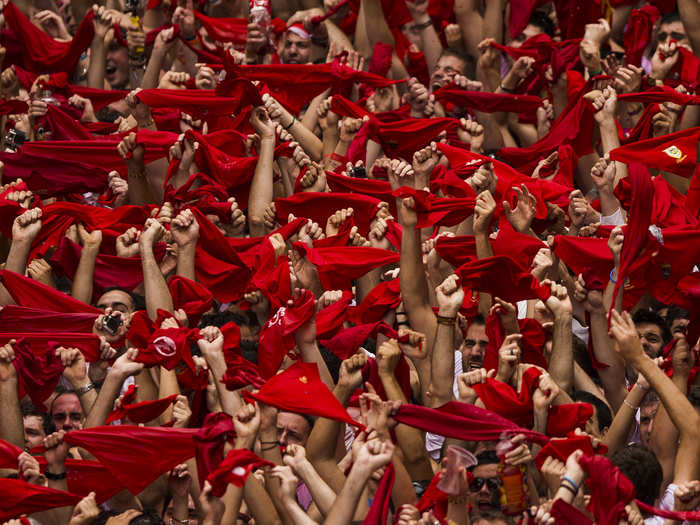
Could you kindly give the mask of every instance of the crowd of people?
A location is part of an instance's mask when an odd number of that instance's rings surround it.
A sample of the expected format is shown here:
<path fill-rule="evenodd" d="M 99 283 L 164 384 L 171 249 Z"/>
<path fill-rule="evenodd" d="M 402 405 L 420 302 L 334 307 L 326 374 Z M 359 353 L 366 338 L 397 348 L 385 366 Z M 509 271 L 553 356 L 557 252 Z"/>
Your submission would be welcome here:
<path fill-rule="evenodd" d="M 686 0 L 112 0 L 2 0 L 0 20 L 0 134 L 2 138 L 0 202 L 0 522 L 9 525 L 274 525 L 367 525 L 666 524 L 700 522 L 700 121 L 700 1 Z"/>

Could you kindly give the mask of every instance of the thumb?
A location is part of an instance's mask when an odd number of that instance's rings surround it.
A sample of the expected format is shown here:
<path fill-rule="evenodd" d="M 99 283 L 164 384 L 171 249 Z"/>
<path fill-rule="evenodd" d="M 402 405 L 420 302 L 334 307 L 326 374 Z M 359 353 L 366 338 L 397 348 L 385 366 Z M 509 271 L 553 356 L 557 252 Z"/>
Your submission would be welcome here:
<path fill-rule="evenodd" d="M 507 201 L 503 201 L 502 205 L 503 207 L 507 218 L 510 218 L 512 213 L 512 210 L 509 203 Z"/>
<path fill-rule="evenodd" d="M 491 378 L 495 377 L 496 371 L 496 369 L 492 369 L 488 371 L 486 375 L 487 378 Z"/>

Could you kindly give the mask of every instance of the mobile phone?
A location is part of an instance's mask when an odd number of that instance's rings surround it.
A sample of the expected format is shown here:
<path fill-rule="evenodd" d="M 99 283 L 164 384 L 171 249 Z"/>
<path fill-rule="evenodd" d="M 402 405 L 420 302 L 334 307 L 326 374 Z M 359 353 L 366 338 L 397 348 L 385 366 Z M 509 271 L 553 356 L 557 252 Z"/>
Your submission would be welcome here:
<path fill-rule="evenodd" d="M 103 329 L 112 335 L 115 335 L 120 327 L 123 323 L 121 316 L 105 316 L 102 323 Z"/>
<path fill-rule="evenodd" d="M 16 151 L 23 145 L 26 140 L 26 136 L 24 132 L 16 129 L 10 129 L 5 137 L 5 143 L 6 147 Z"/>
<path fill-rule="evenodd" d="M 356 166 L 352 168 L 353 177 L 356 178 L 367 178 L 367 174 L 365 166 Z"/>

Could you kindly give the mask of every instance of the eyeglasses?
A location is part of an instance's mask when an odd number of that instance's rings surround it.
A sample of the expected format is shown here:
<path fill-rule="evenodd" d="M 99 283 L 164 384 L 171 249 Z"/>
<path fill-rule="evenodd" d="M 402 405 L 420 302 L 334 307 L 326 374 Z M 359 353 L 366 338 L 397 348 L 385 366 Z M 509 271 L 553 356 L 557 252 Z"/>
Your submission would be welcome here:
<path fill-rule="evenodd" d="M 670 35 L 670 38 L 676 41 L 680 41 L 686 38 L 686 35 L 681 33 L 675 32 L 669 32 L 671 33 L 664 32 L 660 32 L 657 36 L 657 40 L 660 42 L 665 42 Z"/>
<path fill-rule="evenodd" d="M 475 477 L 470 484 L 470 490 L 473 492 L 479 492 L 486 483 L 488 490 L 492 492 L 498 490 L 501 485 L 501 480 L 497 477 L 487 478 Z"/>

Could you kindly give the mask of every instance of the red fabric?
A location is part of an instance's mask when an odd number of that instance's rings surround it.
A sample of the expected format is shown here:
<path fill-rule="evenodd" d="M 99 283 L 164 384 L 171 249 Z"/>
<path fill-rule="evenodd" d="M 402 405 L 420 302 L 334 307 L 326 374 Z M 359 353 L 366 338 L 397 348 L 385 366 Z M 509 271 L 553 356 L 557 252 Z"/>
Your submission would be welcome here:
<path fill-rule="evenodd" d="M 81 313 L 100 315 L 102 311 L 58 291 L 37 281 L 7 270 L 1 270 L 0 275 L 0 280 L 15 301 L 18 305 L 42 309 L 50 305 L 52 310 L 57 312 L 72 313 L 76 312 Z"/>
<path fill-rule="evenodd" d="M 360 424 L 352 419 L 345 409 L 321 380 L 316 363 L 309 363 L 297 362 L 283 372 L 268 379 L 258 392 L 247 394 L 252 398 L 259 402 L 275 406 L 282 410 L 332 419 L 344 422 L 354 426 L 360 426 Z"/>
<path fill-rule="evenodd" d="M 210 39 L 216 42 L 231 42 L 239 46 L 245 46 L 247 32 L 248 18 L 216 18 L 207 16 L 196 10 L 194 12 L 195 18 L 199 21 L 206 30 Z"/>
<path fill-rule="evenodd" d="M 391 495 L 395 479 L 395 468 L 391 462 L 386 465 L 385 471 L 380 481 L 376 491 L 370 508 L 365 518 L 362 522 L 362 525 L 385 525 L 389 516 L 391 500 Z"/>
<path fill-rule="evenodd" d="M 388 311 L 397 307 L 401 303 L 400 290 L 400 279 L 396 278 L 389 281 L 383 281 L 373 288 L 364 298 L 360 304 L 353 308 L 351 315 L 352 321 L 359 324 L 364 323 L 373 323 L 381 320 Z"/>
<path fill-rule="evenodd" d="M 640 66 L 643 54 L 646 47 L 650 41 L 654 25 L 661 15 L 655 6 L 646 5 L 641 8 L 632 10 L 624 35 L 625 58 L 627 63 Z"/>
<path fill-rule="evenodd" d="M 304 243 L 296 242 L 293 246 L 302 256 L 306 256 L 310 262 L 317 267 L 319 276 L 324 289 L 331 290 L 351 290 L 351 281 L 360 277 L 378 267 L 398 263 L 400 258 L 399 254 L 395 252 L 372 247 L 352 246 L 317 248 L 309 248 Z"/>
<path fill-rule="evenodd" d="M 202 426 L 193 437 L 196 445 L 196 460 L 200 486 L 204 487 L 204 481 L 208 479 L 210 473 L 219 467 L 222 461 L 225 444 L 231 441 L 235 435 L 232 417 L 222 412 L 207 414 L 203 422 Z"/>
<path fill-rule="evenodd" d="M 388 337 L 398 339 L 398 333 L 381 320 L 373 323 L 359 325 L 347 328 L 335 334 L 332 338 L 321 340 L 321 343 L 337 356 L 339 359 L 344 360 L 354 355 L 362 344 L 370 337 L 375 338 L 378 333 L 382 333 Z"/>
<path fill-rule="evenodd" d="M 579 2 L 576 0 L 555 0 L 554 3 L 557 15 L 558 23 L 561 29 L 561 35 L 562 39 L 578 38 L 583 37 L 586 24 L 595 22 L 602 16 L 601 9 L 602 0 L 592 0 L 588 2 Z"/>
<path fill-rule="evenodd" d="M 105 424 L 109 424 L 117 420 L 128 419 L 129 422 L 136 424 L 145 424 L 155 420 L 159 416 L 171 405 L 176 401 L 177 394 L 160 399 L 154 400 L 148 400 L 131 404 L 123 404 L 118 408 L 113 410 L 106 419 Z"/>
<path fill-rule="evenodd" d="M 136 360 L 148 366 L 160 365 L 164 367 L 168 370 L 172 370 L 183 362 L 187 365 L 190 370 L 194 371 L 196 368 L 192 359 L 190 344 L 198 339 L 199 335 L 199 331 L 195 329 L 191 329 L 182 327 L 176 328 L 159 328 L 155 330 L 149 340 L 148 344 L 145 348 L 141 348 Z M 131 327 L 129 334 L 133 333 Z"/>
<path fill-rule="evenodd" d="M 333 193 L 356 193 L 371 197 L 380 201 L 388 202 L 392 216 L 397 217 L 396 202 L 392 195 L 392 190 L 389 181 L 372 179 L 364 179 L 349 177 L 331 172 L 326 172 L 327 180 L 329 186 Z"/>
<path fill-rule="evenodd" d="M 0 493 L 4 494 L 0 501 L 0 519 L 4 521 L 18 517 L 23 514 L 31 514 L 55 508 L 75 505 L 81 500 L 82 496 L 37 485 L 16 479 L 0 478 Z"/>
<path fill-rule="evenodd" d="M 0 334 L 0 344 L 4 344 L 12 339 L 20 340 L 21 339 L 28 345 L 37 356 L 43 356 L 58 347 L 73 347 L 79 349 L 84 356 L 87 362 L 94 362 L 99 360 L 100 352 L 100 340 L 98 336 L 91 333 L 78 333 L 64 331 L 73 329 L 75 328 L 67 324 L 62 330 L 52 331 L 31 330 L 27 332 L 11 331 L 5 331 Z"/>
<path fill-rule="evenodd" d="M 103 426 L 69 432 L 65 436 L 64 440 L 71 445 L 83 447 L 91 453 L 134 495 L 138 494 L 161 475 L 177 465 L 194 456 L 195 446 L 192 437 L 196 431 L 188 429 L 153 427 L 120 426 Z"/>
<path fill-rule="evenodd" d="M 19 306 L 10 304 L 5 306 L 0 312 L 0 332 L 9 332 L 13 331 L 26 332 L 63 332 L 67 329 L 77 332 L 91 333 L 97 314 L 81 313 L 67 313 L 53 312 L 49 310 Z"/>
<path fill-rule="evenodd" d="M 589 237 L 575 237 L 560 235 L 554 237 L 554 244 L 553 249 L 555 254 L 571 268 L 575 274 L 582 274 L 587 268 L 604 283 L 608 283 L 610 271 L 613 269 L 613 258 L 607 244 L 607 238 Z"/>
<path fill-rule="evenodd" d="M 595 516 L 597 525 L 617 525 L 620 519 L 626 518 L 625 506 L 635 497 L 635 489 L 631 481 L 622 474 L 616 466 L 603 456 L 582 456 L 578 462 L 581 467 L 588 475 L 587 483 L 591 490 L 591 500 L 587 508 Z"/>
<path fill-rule="evenodd" d="M 544 445 L 549 439 L 545 435 L 520 427 L 511 421 L 489 410 L 456 401 L 452 401 L 436 409 L 432 409 L 417 405 L 403 404 L 394 417 L 398 422 L 443 436 L 470 441 L 498 440 L 503 432 L 516 434 L 523 433 L 529 441 Z"/>
<path fill-rule="evenodd" d="M 593 525 L 593 522 L 583 513 L 575 507 L 561 499 L 556 499 L 551 506 L 550 511 L 551 516 L 555 518 L 555 522 L 564 525 Z"/>
<path fill-rule="evenodd" d="M 36 73 L 65 72 L 72 74 L 83 52 L 90 46 L 94 35 L 93 12 L 89 9 L 78 28 L 73 39 L 69 42 L 62 42 L 56 41 L 32 23 L 15 5 L 9 2 L 3 12 L 6 22 L 16 37 L 23 44 L 23 63 L 26 68 Z"/>
<path fill-rule="evenodd" d="M 542 105 L 542 100 L 539 96 L 502 93 L 494 93 L 483 91 L 469 91 L 456 87 L 453 83 L 441 88 L 433 93 L 437 101 L 448 102 L 460 107 L 487 113 L 502 112 L 529 113 L 535 115 L 537 108 Z"/>
<path fill-rule="evenodd" d="M 211 309 L 213 302 L 213 297 L 211 291 L 201 284 L 181 276 L 174 276 L 169 280 L 168 285 L 172 298 L 175 309 L 183 309 L 186 313 L 191 326 L 196 326 L 198 325 L 202 315 Z"/>
<path fill-rule="evenodd" d="M 316 327 L 317 339 L 323 339 L 333 335 L 339 330 L 348 316 L 348 308 L 354 297 L 351 291 L 345 290 L 338 301 L 320 310 L 316 315 Z"/>
<path fill-rule="evenodd" d="M 522 270 L 518 263 L 508 256 L 500 255 L 471 261 L 464 264 L 454 271 L 460 276 L 464 288 L 468 290 L 476 290 L 502 299 L 508 302 L 515 303 L 521 300 L 538 298 L 544 301 L 550 296 L 549 288 L 540 284 L 534 276 Z"/>
<path fill-rule="evenodd" d="M 405 186 L 394 191 L 393 195 L 398 198 L 402 198 L 413 197 L 415 204 L 415 209 L 417 216 L 417 228 L 422 228 L 431 227 L 435 225 L 448 226 L 453 226 L 460 223 L 473 214 L 475 198 L 471 197 L 457 198 L 442 198 L 436 197 L 431 193 L 424 190 L 418 190 Z"/>
<path fill-rule="evenodd" d="M 220 464 L 217 469 L 210 473 L 206 479 L 209 481 L 212 487 L 212 494 L 217 497 L 221 497 L 225 492 L 228 484 L 231 483 L 238 487 L 242 487 L 252 471 L 261 467 L 275 467 L 274 463 L 260 458 L 252 451 L 245 449 L 235 449 L 230 451 Z"/>
<path fill-rule="evenodd" d="M 310 291 L 306 290 L 289 306 L 281 307 L 268 321 L 261 329 L 258 348 L 258 366 L 262 377 L 271 378 L 276 374 L 285 356 L 295 345 L 294 332 L 311 319 L 314 313 L 315 300 Z"/>
<path fill-rule="evenodd" d="M 323 228 L 328 218 L 337 211 L 346 208 L 352 208 L 354 220 L 360 234 L 366 237 L 369 232 L 370 224 L 376 214 L 380 200 L 375 198 L 355 193 L 339 193 L 306 192 L 295 194 L 287 198 L 275 200 L 277 216 L 280 223 L 286 223 L 289 214 L 293 213 L 297 217 L 304 217 L 316 222 Z"/>
<path fill-rule="evenodd" d="M 607 446 L 601 444 L 594 450 L 590 437 L 586 435 L 571 435 L 564 438 L 553 438 L 546 444 L 542 448 L 535 457 L 535 463 L 538 469 L 541 469 L 543 464 L 547 457 L 552 457 L 565 463 L 570 455 L 577 450 L 582 450 L 585 455 L 593 455 L 594 453 L 603 454 L 607 453 Z"/>
<path fill-rule="evenodd" d="M 521 335 L 523 336 L 520 342 L 521 354 L 521 363 L 532 364 L 546 369 L 548 365 L 543 353 L 543 349 L 547 337 L 541 324 L 534 319 L 525 318 L 518 320 Z M 498 351 L 503 342 L 505 335 L 500 318 L 499 313 L 494 313 L 486 319 L 486 330 L 488 341 L 484 354 L 483 366 L 486 370 L 496 369 L 498 365 Z"/>
<path fill-rule="evenodd" d="M 535 8 L 540 2 L 537 0 L 511 0 L 510 12 L 509 29 L 510 38 L 513 39 L 520 35 L 527 26 Z"/>
<path fill-rule="evenodd" d="M 637 162 L 643 158 L 646 166 L 679 175 L 688 178 L 692 177 L 697 161 L 697 154 L 696 147 L 700 137 L 700 127 L 695 127 L 659 137 L 639 141 L 616 148 L 610 151 L 610 159 L 628 163 Z"/>
<path fill-rule="evenodd" d="M 29 395 L 35 407 L 42 409 L 44 402 L 53 392 L 63 372 L 64 368 L 60 360 L 53 351 L 49 351 L 44 354 L 34 353 L 27 342 L 23 339 L 19 339 L 14 346 L 15 357 L 13 364 L 16 370 L 19 387 L 19 395 L 20 399 L 25 394 Z"/>
<path fill-rule="evenodd" d="M 497 238 L 490 240 L 494 255 L 508 255 L 512 258 L 524 269 L 530 269 L 533 259 L 540 249 L 549 247 L 541 241 L 529 235 L 522 234 L 514 229 L 509 221 L 505 220 L 499 222 L 499 228 Z"/>
<path fill-rule="evenodd" d="M 476 245 L 474 236 L 468 235 L 462 236 L 444 236 L 438 237 L 435 245 L 435 249 L 440 257 L 454 267 L 458 267 L 468 262 L 477 258 L 476 251 Z"/>

